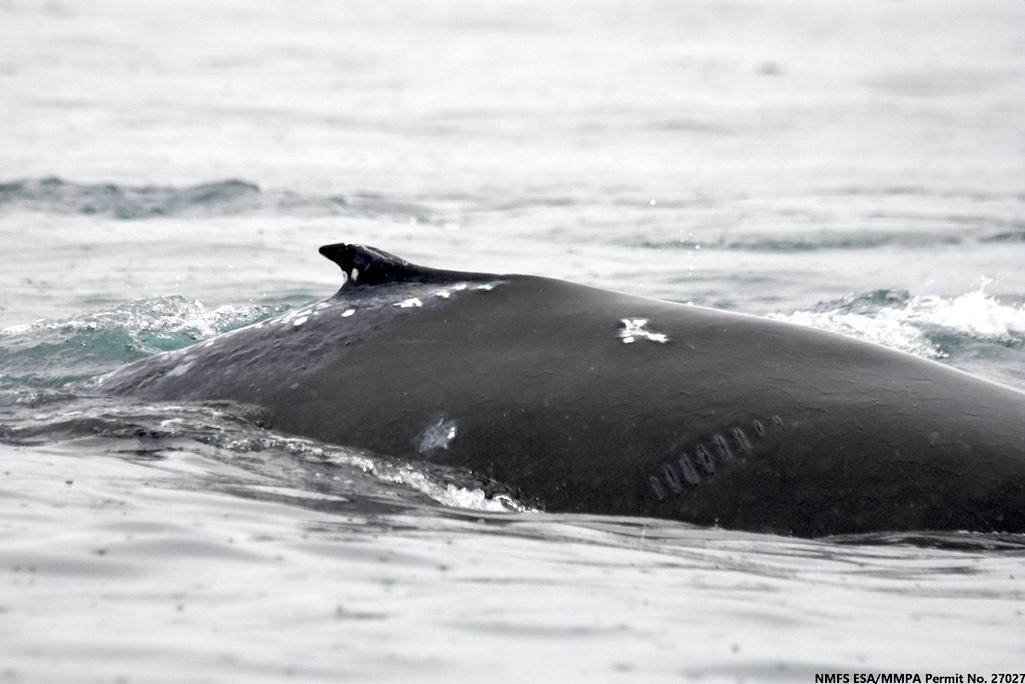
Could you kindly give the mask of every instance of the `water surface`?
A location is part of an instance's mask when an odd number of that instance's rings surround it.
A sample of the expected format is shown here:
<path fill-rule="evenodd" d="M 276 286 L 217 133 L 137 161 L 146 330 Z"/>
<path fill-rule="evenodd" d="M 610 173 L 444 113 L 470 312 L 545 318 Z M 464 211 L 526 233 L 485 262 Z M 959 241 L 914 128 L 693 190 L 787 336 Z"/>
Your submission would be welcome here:
<path fill-rule="evenodd" d="M 1025 660 L 1025 548 L 1020 537 L 959 534 L 805 540 L 701 528 L 665 521 L 546 514 L 409 463 L 262 431 L 232 408 L 84 401 L 67 385 L 160 351 L 180 348 L 329 295 L 341 282 L 336 267 L 315 254 L 320 243 L 365 242 L 437 268 L 547 275 L 636 294 L 730 309 L 825 328 L 897 348 L 1025 389 L 1025 45 L 1025 6 L 1016 3 L 564 2 L 249 3 L 0 1 L 0 112 L 6 124 L 0 168 L 0 678 L 13 681 L 458 681 L 472 677 L 498 681 L 813 681 L 815 673 L 867 671 L 936 673 L 1017 671 Z"/>

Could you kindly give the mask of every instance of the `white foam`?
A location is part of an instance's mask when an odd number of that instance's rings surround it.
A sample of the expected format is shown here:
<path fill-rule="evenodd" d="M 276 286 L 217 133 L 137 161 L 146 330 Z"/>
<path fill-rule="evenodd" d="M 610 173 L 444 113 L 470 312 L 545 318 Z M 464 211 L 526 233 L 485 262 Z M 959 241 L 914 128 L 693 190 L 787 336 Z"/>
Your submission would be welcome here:
<path fill-rule="evenodd" d="M 492 512 L 536 512 L 535 510 L 521 504 L 508 496 L 500 494 L 490 497 L 481 489 L 472 489 L 462 488 L 449 484 L 442 494 L 433 497 L 441 503 L 448 506 L 476 510 Z"/>
<path fill-rule="evenodd" d="M 872 315 L 845 311 L 831 311 L 817 312 L 799 311 L 789 314 L 769 314 L 768 318 L 833 332 L 930 358 L 939 358 L 945 355 L 930 342 L 923 332 L 904 320 L 891 309 L 885 309 Z"/>
<path fill-rule="evenodd" d="M 340 315 L 344 318 L 353 316 L 356 312 L 356 309 L 352 308 L 350 308 L 346 310 Z"/>
<path fill-rule="evenodd" d="M 24 324 L 16 324 L 0 330 L 0 334 L 11 335 L 16 335 L 24 333 L 32 329 L 35 324 L 29 323 Z"/>
<path fill-rule="evenodd" d="M 378 462 L 373 459 L 352 454 L 326 453 L 326 458 L 332 462 L 345 464 L 356 467 L 376 477 L 382 481 L 403 485 L 420 492 L 443 505 L 467 509 L 492 512 L 540 512 L 535 509 L 524 505 L 504 494 L 498 494 L 489 497 L 482 489 L 476 488 L 470 489 L 436 481 L 411 465 L 399 466 Z M 300 444 L 304 452 L 308 449 L 307 442 L 303 440 L 294 440 Z"/>
<path fill-rule="evenodd" d="M 768 314 L 768 318 L 831 331 L 930 358 L 941 358 L 947 355 L 930 340 L 930 335 L 954 335 L 1005 344 L 1025 343 L 1025 306 L 1003 304 L 985 292 L 990 281 L 984 281 L 978 289 L 953 298 L 930 295 L 911 297 L 901 306 L 880 306 L 875 310 L 851 311 L 848 303 L 840 302 L 834 309 L 822 311 L 799 311 L 787 314 L 779 313 Z"/>
<path fill-rule="evenodd" d="M 414 297 L 395 303 L 394 306 L 401 308 L 405 308 L 422 307 L 422 301 L 418 298 Z"/>
<path fill-rule="evenodd" d="M 118 331 L 132 338 L 139 348 L 159 351 L 161 345 L 152 345 L 152 338 L 177 338 L 181 336 L 204 342 L 221 334 L 227 329 L 242 330 L 258 324 L 243 325 L 254 318 L 263 316 L 282 307 L 221 305 L 215 308 L 208 308 L 199 301 L 175 295 L 137 300 L 103 311 L 81 315 L 61 320 L 37 320 L 31 323 L 10 326 L 0 331 L 3 336 L 33 334 L 37 331 L 59 330 L 61 334 L 104 331 Z"/>
<path fill-rule="evenodd" d="M 1007 343 L 1025 341 L 1025 306 L 1018 307 L 1002 304 L 984 292 L 990 281 L 985 281 L 979 289 L 952 299 L 926 296 L 913 299 L 906 310 L 908 321 L 957 330 L 975 338 Z"/>

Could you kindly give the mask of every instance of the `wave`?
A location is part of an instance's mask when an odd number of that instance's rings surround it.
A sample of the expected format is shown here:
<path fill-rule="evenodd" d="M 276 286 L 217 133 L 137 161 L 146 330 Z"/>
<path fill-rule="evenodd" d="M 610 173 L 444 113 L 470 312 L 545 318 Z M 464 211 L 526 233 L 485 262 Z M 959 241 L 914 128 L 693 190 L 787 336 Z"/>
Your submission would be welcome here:
<path fill-rule="evenodd" d="M 125 220 L 175 216 L 203 216 L 269 214 L 312 216 L 336 215 L 393 219 L 429 223 L 435 220 L 428 209 L 415 203 L 393 200 L 371 194 L 334 195 L 324 196 L 301 194 L 285 190 L 266 190 L 254 183 L 243 180 L 231 179 L 179 187 L 154 185 L 87 184 L 70 182 L 54 177 L 37 179 L 21 179 L 0 184 L 0 211 L 24 211 L 101 216 Z"/>
<path fill-rule="evenodd" d="M 658 250 L 710 250 L 787 253 L 841 250 L 865 250 L 889 247 L 906 248 L 920 248 L 954 246 L 977 243 L 1025 242 L 1025 223 L 999 221 L 995 219 L 974 230 L 959 226 L 950 230 L 913 231 L 875 230 L 869 228 L 813 231 L 790 235 L 741 234 L 725 235 L 710 239 L 640 240 L 629 245 Z"/>
<path fill-rule="evenodd" d="M 932 190 L 909 187 L 888 187 L 868 188 L 848 187 L 773 198 L 737 196 L 710 203 L 678 204 L 672 209 L 683 213 L 668 232 L 665 226 L 654 225 L 654 233 L 639 232 L 627 237 L 626 245 L 663 250 L 711 250 L 792 253 L 822 251 L 941 248 L 952 246 L 1025 241 L 1025 221 L 1021 220 L 1025 199 L 1023 194 Z M 673 203 L 651 200 L 652 208 L 669 209 Z"/>
<path fill-rule="evenodd" d="M 0 330 L 0 388 L 13 387 L 51 388 L 111 370 L 131 361 L 159 352 L 177 349 L 193 343 L 281 313 L 290 307 L 286 304 L 251 306 L 225 305 L 210 309 L 197 300 L 175 295 L 131 301 L 108 310 L 80 315 L 64 320 L 45 320 L 11 326 Z"/>
<path fill-rule="evenodd" d="M 885 289 L 849 295 L 839 299 L 821 303 L 809 310 L 767 314 L 768 318 L 818 328 L 861 339 L 929 358 L 947 358 L 968 342 L 981 342 L 1012 348 L 1025 348 L 1025 304 L 1003 302 L 985 292 L 990 281 L 984 281 L 978 289 L 956 297 L 927 296 L 912 296 L 909 292 Z"/>

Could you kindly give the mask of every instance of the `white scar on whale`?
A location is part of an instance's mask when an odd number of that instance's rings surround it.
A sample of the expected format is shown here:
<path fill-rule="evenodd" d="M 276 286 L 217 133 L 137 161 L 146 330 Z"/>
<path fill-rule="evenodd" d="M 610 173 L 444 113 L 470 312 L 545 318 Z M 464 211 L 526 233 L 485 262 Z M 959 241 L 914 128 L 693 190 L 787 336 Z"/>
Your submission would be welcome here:
<path fill-rule="evenodd" d="M 648 319 L 640 318 L 625 318 L 621 320 L 622 328 L 619 332 L 619 336 L 625 344 L 633 343 L 638 338 L 660 343 L 665 345 L 669 340 L 668 336 L 662 333 L 658 333 L 647 330 Z"/>

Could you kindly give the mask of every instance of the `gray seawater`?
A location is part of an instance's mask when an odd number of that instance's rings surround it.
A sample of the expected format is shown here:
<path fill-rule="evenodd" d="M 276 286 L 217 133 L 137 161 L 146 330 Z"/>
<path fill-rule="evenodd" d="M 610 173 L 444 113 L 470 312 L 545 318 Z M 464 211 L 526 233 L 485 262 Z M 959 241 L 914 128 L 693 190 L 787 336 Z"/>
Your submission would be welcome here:
<path fill-rule="evenodd" d="M 82 400 L 70 384 L 147 355 L 183 347 L 327 296 L 341 280 L 315 248 L 330 241 L 365 242 L 436 267 L 548 275 L 632 293 L 780 318 L 875 341 L 1025 389 L 1025 4 L 1015 3 L 564 0 L 338 3 L 0 0 L 0 498 L 0 680 L 7 681 L 549 681 L 813 681 L 815 672 L 1019 673 L 1025 661 L 1025 542 L 1016 536 L 897 535 L 807 540 L 698 528 L 666 521 L 545 514 L 408 463 L 260 430 L 228 406 L 135 405 Z"/>

